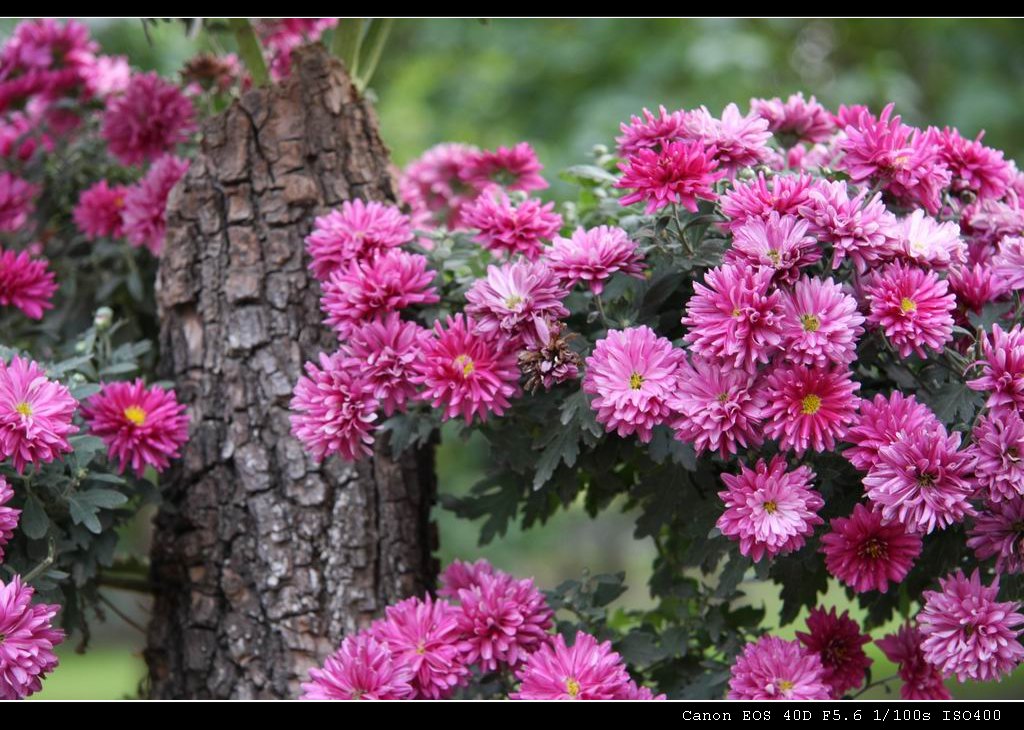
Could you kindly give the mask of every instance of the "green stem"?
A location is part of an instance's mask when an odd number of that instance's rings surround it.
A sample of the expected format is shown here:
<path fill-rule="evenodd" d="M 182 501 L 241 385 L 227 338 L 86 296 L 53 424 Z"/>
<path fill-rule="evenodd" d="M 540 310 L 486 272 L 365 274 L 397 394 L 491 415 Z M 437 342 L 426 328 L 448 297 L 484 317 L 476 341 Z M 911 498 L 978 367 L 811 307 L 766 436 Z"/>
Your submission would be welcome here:
<path fill-rule="evenodd" d="M 357 77 L 356 84 L 360 90 L 365 90 L 369 83 L 381 58 L 384 46 L 394 22 L 394 18 L 377 18 L 372 21 L 366 33 L 366 43 L 368 51 L 365 57 L 365 64 L 362 64 L 363 69 Z"/>
<path fill-rule="evenodd" d="M 332 50 L 335 56 L 342 60 L 352 78 L 355 78 L 358 71 L 359 57 L 364 33 L 365 19 L 361 18 L 341 19 L 332 40 Z"/>
<path fill-rule="evenodd" d="M 249 72 L 255 86 L 262 86 L 268 83 L 269 77 L 261 46 L 250 22 L 247 18 L 229 18 L 228 22 L 236 40 L 239 55 Z"/>
<path fill-rule="evenodd" d="M 892 675 L 892 676 L 872 682 L 867 685 L 851 697 L 851 699 L 856 699 L 858 698 L 869 690 L 875 687 L 888 684 L 888 683 L 898 679 L 898 675 Z"/>
<path fill-rule="evenodd" d="M 24 583 L 29 584 L 51 567 L 55 559 L 56 543 L 53 537 L 51 536 L 48 543 L 48 550 L 46 558 L 31 570 L 31 571 L 24 575 L 22 579 Z"/>

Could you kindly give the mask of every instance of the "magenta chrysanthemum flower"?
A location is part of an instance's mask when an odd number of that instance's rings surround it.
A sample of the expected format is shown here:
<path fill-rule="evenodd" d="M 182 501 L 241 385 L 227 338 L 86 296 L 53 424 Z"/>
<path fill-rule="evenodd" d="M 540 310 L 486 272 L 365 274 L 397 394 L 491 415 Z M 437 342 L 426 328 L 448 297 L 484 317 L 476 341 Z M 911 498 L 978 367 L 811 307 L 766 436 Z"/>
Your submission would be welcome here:
<path fill-rule="evenodd" d="M 1012 164 L 1004 159 L 1003 152 L 986 146 L 981 143 L 983 132 L 974 140 L 964 139 L 957 129 L 946 127 L 938 137 L 940 158 L 950 170 L 952 176 L 951 189 L 954 193 L 971 192 L 980 200 L 998 200 L 1004 196 L 1011 182 L 1013 171 Z"/>
<path fill-rule="evenodd" d="M 822 662 L 824 683 L 830 687 L 833 698 L 840 699 L 845 694 L 863 684 L 868 670 L 873 662 L 866 654 L 863 647 L 871 642 L 871 636 L 861 633 L 858 623 L 849 617 L 848 610 L 838 616 L 834 606 L 827 613 L 821 606 L 810 610 L 806 623 L 808 632 L 796 632 L 796 635 L 807 651 L 818 656 Z"/>
<path fill-rule="evenodd" d="M 983 585 L 977 568 L 968 580 L 961 570 L 940 580 L 941 591 L 927 591 L 923 592 L 924 604 L 917 618 L 922 637 L 921 648 L 925 659 L 948 677 L 954 674 L 961 683 L 968 680 L 983 681 L 1001 680 L 1002 675 L 1010 673 L 1024 660 L 1024 648 L 1018 639 L 1024 619 L 1018 602 L 998 602 L 999 578 L 995 578 L 990 586 Z"/>
<path fill-rule="evenodd" d="M 835 131 L 835 123 L 830 112 L 819 103 L 813 95 L 806 100 L 801 92 L 789 96 L 786 102 L 777 97 L 772 99 L 751 99 L 751 109 L 753 113 L 768 121 L 769 130 L 791 146 L 792 142 L 818 143 L 828 140 Z"/>
<path fill-rule="evenodd" d="M 0 635 L 3 639 L 0 643 L 0 700 L 11 700 L 22 699 L 39 691 L 42 685 L 42 679 L 56 668 L 58 660 L 52 649 L 64 640 L 64 631 L 52 627 L 52 621 L 60 609 L 59 605 L 32 603 L 34 588 L 24 584 L 16 574 L 6 585 L 0 579 Z"/>
<path fill-rule="evenodd" d="M 795 215 L 802 206 L 807 203 L 809 193 L 812 188 L 812 178 L 807 175 L 773 175 L 766 178 L 763 173 L 759 173 L 756 179 L 744 182 L 736 181 L 732 190 L 722 194 L 720 205 L 723 214 L 730 219 L 725 228 L 732 229 L 752 219 L 768 219 L 773 212 L 779 215 Z"/>
<path fill-rule="evenodd" d="M 13 536 L 14 531 L 17 527 L 21 511 L 8 505 L 14 496 L 14 492 L 4 477 L 0 474 L 0 564 L 4 560 L 4 548 Z"/>
<path fill-rule="evenodd" d="M 521 683 L 519 691 L 508 695 L 514 700 L 617 700 L 627 693 L 630 678 L 619 654 L 613 651 L 610 641 L 599 642 L 594 636 L 578 630 L 573 646 L 569 647 L 560 633 L 530 655 L 516 674 Z"/>
<path fill-rule="evenodd" d="M 659 694 L 655 695 L 653 691 L 647 687 L 639 686 L 632 679 L 626 686 L 624 690 L 616 699 L 622 700 L 639 701 L 666 701 L 668 697 L 664 694 Z"/>
<path fill-rule="evenodd" d="M 974 445 L 971 450 L 973 458 L 973 473 L 979 487 L 984 490 L 989 501 L 996 503 L 1016 499 L 1024 495 L 1024 420 L 1017 411 L 1007 410 L 1002 412 L 982 416 L 973 430 Z"/>
<path fill-rule="evenodd" d="M 691 136 L 686 128 L 687 114 L 682 109 L 670 112 L 661 105 L 657 116 L 646 108 L 642 110 L 643 117 L 631 115 L 629 124 L 624 122 L 620 124 L 621 136 L 616 137 L 619 155 L 624 156 L 635 154 L 639 149 L 656 148 L 666 143 L 676 141 Z"/>
<path fill-rule="evenodd" d="M 708 271 L 704 278 L 704 284 L 694 282 L 694 294 L 688 302 L 682 323 L 690 328 L 685 337 L 699 355 L 709 360 L 730 364 L 738 369 L 754 370 L 759 363 L 767 363 L 774 352 L 781 346 L 783 313 L 781 292 L 772 288 L 773 271 L 769 269 L 727 264 Z"/>
<path fill-rule="evenodd" d="M 429 221 L 435 223 L 444 223 L 451 229 L 461 228 L 461 210 L 476 197 L 477 191 L 460 179 L 460 172 L 465 166 L 470 156 L 478 151 L 474 146 L 452 143 L 443 143 L 432 147 L 406 166 L 399 181 L 400 198 Z"/>
<path fill-rule="evenodd" d="M 276 82 L 290 75 L 293 51 L 302 44 L 316 42 L 325 31 L 336 26 L 339 18 L 260 18 L 253 24 L 261 42 L 268 52 L 270 75 Z"/>
<path fill-rule="evenodd" d="M 158 255 L 162 249 L 166 226 L 166 209 L 168 197 L 172 189 L 185 174 L 189 165 L 188 161 L 168 155 L 161 158 L 154 162 L 141 181 L 128 188 L 124 198 L 123 221 L 123 228 L 125 236 L 131 245 L 137 247 L 145 245 L 154 255 Z"/>
<path fill-rule="evenodd" d="M 354 326 L 349 332 L 344 348 L 347 354 L 355 360 L 359 371 L 359 380 L 367 384 L 387 417 L 397 411 L 405 411 L 406 402 L 416 398 L 417 390 L 412 380 L 416 372 L 415 365 L 429 337 L 429 332 L 413 322 L 402 321 L 398 312 L 391 312 L 381 318 Z"/>
<path fill-rule="evenodd" d="M 970 474 L 971 458 L 969 453 L 959 451 L 962 436 L 958 433 L 949 434 L 941 424 L 929 428 L 904 433 L 893 444 L 879 448 L 876 462 L 864 478 L 863 482 L 867 496 L 877 507 L 885 519 L 899 521 L 911 532 L 928 534 L 937 529 L 943 529 L 975 513 L 969 501 L 976 489 Z"/>
<path fill-rule="evenodd" d="M 595 295 L 600 295 L 607 280 L 619 272 L 639 278 L 643 276 L 643 255 L 625 231 L 620 228 L 611 226 L 601 226 L 587 230 L 581 227 L 576 229 L 570 238 L 556 237 L 551 248 L 545 253 L 545 260 L 566 287 L 570 288 L 579 282 L 585 283 Z"/>
<path fill-rule="evenodd" d="M 868 323 L 881 328 L 888 340 L 904 359 L 914 352 L 926 358 L 926 348 L 940 353 L 945 344 L 952 341 L 953 315 L 956 304 L 955 296 L 948 290 L 948 284 L 933 272 L 898 262 L 893 262 L 869 278 L 864 285 L 864 294 L 869 306 Z"/>
<path fill-rule="evenodd" d="M 802 366 L 779 366 L 768 375 L 765 414 L 765 435 L 777 440 L 782 449 L 793 449 L 799 457 L 809 449 L 819 452 L 834 451 L 836 440 L 841 440 L 856 416 L 857 400 L 855 393 L 861 385 L 853 379 L 848 366 L 834 365 L 827 368 L 813 368 Z"/>
<path fill-rule="evenodd" d="M 372 453 L 374 423 L 377 418 L 378 401 L 373 394 L 373 385 L 363 380 L 357 364 L 352 362 L 344 353 L 339 352 L 330 356 L 320 353 L 320 367 L 309 361 L 305 366 L 307 376 L 301 378 L 296 385 L 291 403 L 291 429 L 294 436 L 305 445 L 316 461 L 321 461 L 327 456 L 337 453 L 346 461 L 354 461 Z"/>
<path fill-rule="evenodd" d="M 825 564 L 830 574 L 858 593 L 874 590 L 886 592 L 890 583 L 899 584 L 907 576 L 922 548 L 922 540 L 917 534 L 911 533 L 899 522 L 886 522 L 880 513 L 873 511 L 863 504 L 857 503 L 851 516 L 832 519 L 830 523 L 831 531 L 821 538 L 821 551 L 825 556 Z"/>
<path fill-rule="evenodd" d="M 475 239 L 487 249 L 500 255 L 509 256 L 519 253 L 531 260 L 536 260 L 544 249 L 544 241 L 553 238 L 562 227 L 562 217 L 553 211 L 554 203 L 544 203 L 531 197 L 518 204 L 513 204 L 505 193 L 498 188 L 483 192 L 475 201 L 462 208 L 461 224 L 465 227 L 478 230 Z"/>
<path fill-rule="evenodd" d="M 472 563 L 460 560 L 453 560 L 439 576 L 439 588 L 437 592 L 439 596 L 456 599 L 460 590 L 465 589 L 471 589 L 479 585 L 481 575 L 493 576 L 498 571 L 485 559 L 481 558 Z"/>
<path fill-rule="evenodd" d="M 110 186 L 106 180 L 101 180 L 82 193 L 73 212 L 73 218 L 79 230 L 90 240 L 105 237 L 120 238 L 123 234 L 123 213 L 128 187 L 120 185 Z"/>
<path fill-rule="evenodd" d="M 691 139 L 697 139 L 705 145 L 718 165 L 732 176 L 742 168 L 753 166 L 767 159 L 769 151 L 766 143 L 771 136 L 768 121 L 756 114 L 742 115 L 734 102 L 724 108 L 721 119 L 714 118 L 704 106 L 687 115 L 686 124 Z"/>
<path fill-rule="evenodd" d="M 9 365 L 0 358 L 0 460 L 10 458 L 16 471 L 21 475 L 26 465 L 52 462 L 62 454 L 72 450 L 67 438 L 78 430 L 71 422 L 78 403 L 64 385 L 48 379 L 36 362 L 15 355 Z"/>
<path fill-rule="evenodd" d="M 951 221 L 939 222 L 929 216 L 921 209 L 917 209 L 910 215 L 902 220 L 899 227 L 899 237 L 903 255 L 914 262 L 934 269 L 945 270 L 955 264 L 966 263 L 967 247 L 960 235 L 960 229 L 956 222 Z"/>
<path fill-rule="evenodd" d="M 976 516 L 966 544 L 974 550 L 976 557 L 980 561 L 996 557 L 996 571 L 1011 574 L 1024 574 L 1024 498 L 1019 497 L 998 503 L 990 503 Z"/>
<path fill-rule="evenodd" d="M 824 505 L 823 499 L 811 486 L 815 473 L 808 467 L 803 465 L 787 472 L 787 462 L 782 456 L 776 455 L 769 464 L 760 458 L 752 470 L 742 463 L 739 475 L 721 474 L 727 489 L 717 493 L 727 507 L 715 524 L 725 537 L 739 542 L 740 552 L 757 563 L 766 556 L 771 557 L 799 550 L 817 526 L 824 521 L 816 514 Z"/>
<path fill-rule="evenodd" d="M 824 669 L 818 656 L 805 650 L 797 640 L 787 641 L 774 636 L 764 636 L 756 642 L 747 644 L 731 669 L 728 698 L 732 700 L 818 700 L 831 698 L 829 688 L 824 680 Z"/>
<path fill-rule="evenodd" d="M 784 316 L 782 321 L 783 351 L 785 358 L 794 363 L 824 367 L 831 363 L 847 365 L 856 359 L 857 341 L 864 331 L 862 325 L 864 318 L 857 310 L 857 300 L 844 292 L 842 287 L 831 279 L 823 280 L 804 276 L 796 283 L 791 292 L 785 293 L 783 299 Z"/>
<path fill-rule="evenodd" d="M 990 335 L 981 340 L 983 359 L 974 364 L 981 369 L 980 377 L 967 381 L 967 386 L 974 390 L 989 393 L 986 405 L 994 413 L 1001 413 L 1007 410 L 1021 410 L 1024 406 L 1024 331 L 1019 324 L 1005 332 L 999 325 L 994 324 Z"/>
<path fill-rule="evenodd" d="M 460 646 L 465 653 L 465 659 L 468 664 L 479 664 L 484 672 L 494 671 L 504 664 L 514 669 L 548 640 L 553 614 L 541 592 L 536 588 L 532 579 L 517 579 L 505 573 L 498 572 L 492 575 L 478 573 L 476 585 L 457 591 L 460 604 L 459 626 L 463 639 Z"/>
<path fill-rule="evenodd" d="M 780 216 L 773 211 L 766 220 L 755 218 L 732 228 L 733 240 L 731 248 L 725 253 L 724 263 L 746 265 L 755 268 L 759 266 L 773 270 L 776 281 L 783 284 L 792 284 L 799 276 L 802 269 L 820 260 L 822 253 L 815 239 L 808 234 L 808 223 L 790 215 Z"/>
<path fill-rule="evenodd" d="M 714 201 L 717 196 L 713 188 L 714 183 L 723 176 L 725 172 L 717 170 L 717 162 L 700 141 L 665 143 L 660 150 L 640 149 L 618 166 L 624 174 L 615 187 L 634 190 L 620 199 L 622 206 L 644 201 L 645 212 L 649 214 L 669 205 L 678 204 L 692 212 L 697 212 L 697 198 Z"/>
<path fill-rule="evenodd" d="M 868 199 L 868 189 L 863 189 L 851 199 L 845 181 L 820 180 L 807 190 L 805 201 L 798 207 L 799 215 L 810 223 L 812 234 L 833 246 L 832 267 L 837 269 L 845 259 L 849 258 L 858 272 L 863 273 L 870 267 L 896 256 L 898 223 L 894 215 L 886 209 L 879 193 Z"/>
<path fill-rule="evenodd" d="M 448 697 L 455 688 L 466 682 L 469 672 L 460 648 L 459 611 L 444 600 L 433 600 L 428 594 L 425 599 L 409 598 L 387 608 L 384 619 L 375 623 L 371 631 L 374 637 L 388 646 L 394 663 L 413 671 L 412 685 L 418 699 L 442 699 Z"/>
<path fill-rule="evenodd" d="M 682 351 L 674 348 L 669 340 L 659 336 L 649 327 L 641 326 L 619 331 L 609 331 L 604 339 L 598 341 L 593 353 L 586 361 L 587 370 L 583 380 L 583 390 L 594 396 L 592 406 L 596 412 L 596 419 L 609 432 L 616 432 L 621 438 L 636 433 L 641 442 L 649 442 L 654 426 L 665 422 L 672 414 L 669 402 L 676 389 L 677 370 L 683 358 Z"/>
<path fill-rule="evenodd" d="M 52 298 L 58 287 L 54 273 L 49 270 L 49 262 L 45 259 L 32 259 L 27 251 L 16 252 L 0 248 L 0 307 L 14 306 L 31 319 L 41 319 L 45 311 L 53 307 Z"/>
<path fill-rule="evenodd" d="M 394 656 L 385 643 L 364 632 L 345 637 L 338 650 L 327 658 L 323 667 L 310 669 L 310 682 L 302 684 L 302 700 L 402 700 L 413 699 L 415 691 L 411 683 L 415 680 L 414 672 L 408 664 Z"/>
<path fill-rule="evenodd" d="M 176 145 L 186 141 L 195 127 L 195 111 L 191 102 L 176 85 L 161 78 L 158 74 L 151 72 L 134 75 L 123 93 L 109 100 L 103 120 L 102 136 L 106 139 L 111 154 L 125 165 L 133 165 L 153 160 L 174 150 Z"/>
<path fill-rule="evenodd" d="M 460 172 L 461 179 L 481 190 L 496 184 L 510 191 L 530 191 L 548 188 L 548 182 L 539 174 L 543 169 L 532 146 L 526 142 L 521 142 L 510 148 L 502 146 L 494 150 L 473 151 L 468 157 Z"/>
<path fill-rule="evenodd" d="M 709 363 L 695 356 L 692 365 L 682 358 L 677 374 L 677 383 L 668 404 L 674 415 L 672 425 L 678 440 L 693 444 L 698 455 L 707 451 L 719 453 L 723 459 L 743 448 L 760 446 L 763 441 L 761 425 L 766 401 L 763 388 L 755 376 L 745 371 Z"/>
<path fill-rule="evenodd" d="M 487 335 L 501 334 L 511 342 L 529 347 L 547 345 L 550 328 L 545 325 L 569 316 L 569 310 L 561 303 L 568 293 L 545 264 L 518 261 L 500 266 L 488 266 L 486 278 L 477 280 L 466 293 L 465 313 L 473 318 L 478 330 Z"/>
<path fill-rule="evenodd" d="M 168 467 L 170 459 L 179 458 L 181 448 L 188 439 L 189 418 L 185 413 L 185 406 L 178 403 L 174 392 L 155 385 L 147 388 L 142 379 L 136 379 L 134 383 L 122 382 L 106 383 L 102 390 L 83 404 L 82 412 L 92 434 L 102 439 L 107 447 L 109 459 L 118 461 L 121 474 L 129 464 L 140 477 L 148 465 L 159 472 Z"/>
<path fill-rule="evenodd" d="M 105 101 L 110 97 L 122 93 L 128 88 L 132 75 L 130 64 L 126 56 L 110 56 L 100 55 L 83 68 L 83 79 L 87 95 Z"/>
<path fill-rule="evenodd" d="M 887 398 L 878 393 L 872 401 L 862 399 L 859 404 L 859 414 L 854 425 L 847 432 L 844 440 L 854 445 L 842 453 L 858 470 L 867 471 L 877 462 L 879 449 L 895 443 L 906 435 L 939 426 L 939 422 L 929 407 L 917 402 L 914 395 L 906 396 L 901 391 L 895 391 Z"/>
<path fill-rule="evenodd" d="M 488 337 L 476 331 L 474 321 L 460 314 L 449 318 L 444 325 L 439 321 L 435 323 L 434 336 L 425 341 L 414 382 L 425 387 L 420 398 L 431 402 L 434 408 L 442 409 L 442 419 L 447 420 L 460 416 L 469 424 L 477 417 L 484 422 L 491 413 L 500 417 L 510 404 L 509 399 L 518 394 L 519 372 L 514 348 L 504 338 Z"/>
<path fill-rule="evenodd" d="M 959 266 L 951 269 L 947 281 L 959 304 L 965 309 L 980 314 L 985 305 L 1002 297 L 1008 290 L 1006 279 L 1001 275 L 997 256 L 993 258 L 991 263 L 975 263 L 971 266 Z M 1013 267 L 1014 272 L 1024 272 L 1024 255 L 1019 264 Z M 1024 275 L 1022 275 L 1020 288 L 1024 288 Z"/>
<path fill-rule="evenodd" d="M 8 172 L 0 172 L 0 232 L 15 232 L 24 226 L 29 216 L 34 210 L 34 198 L 38 191 L 38 187 Z"/>
<path fill-rule="evenodd" d="M 890 661 L 898 664 L 898 674 L 903 683 L 900 692 L 901 698 L 905 700 L 948 700 L 953 698 L 944 686 L 942 676 L 939 670 L 925 660 L 921 647 L 922 636 L 917 628 L 911 625 L 900 626 L 898 633 L 889 635 L 875 642 Z"/>
<path fill-rule="evenodd" d="M 1006 236 L 1000 241 L 998 252 L 992 259 L 993 275 L 1001 282 L 1003 289 L 1011 291 L 1019 291 L 1024 289 L 1024 237 L 1016 236 Z"/>
<path fill-rule="evenodd" d="M 409 219 L 396 206 L 377 202 L 367 202 L 358 199 L 343 202 L 341 207 L 315 219 L 313 230 L 305 240 L 308 251 L 312 259 L 309 267 L 319 281 L 325 281 L 332 272 L 353 261 L 367 260 L 377 254 L 411 241 L 413 234 Z"/>
<path fill-rule="evenodd" d="M 389 250 L 368 260 L 353 260 L 331 272 L 322 287 L 321 307 L 326 316 L 325 323 L 334 328 L 340 337 L 346 338 L 353 326 L 415 305 L 432 304 L 440 301 L 433 284 L 435 273 L 428 268 L 428 261 L 424 256 L 401 250 Z"/>

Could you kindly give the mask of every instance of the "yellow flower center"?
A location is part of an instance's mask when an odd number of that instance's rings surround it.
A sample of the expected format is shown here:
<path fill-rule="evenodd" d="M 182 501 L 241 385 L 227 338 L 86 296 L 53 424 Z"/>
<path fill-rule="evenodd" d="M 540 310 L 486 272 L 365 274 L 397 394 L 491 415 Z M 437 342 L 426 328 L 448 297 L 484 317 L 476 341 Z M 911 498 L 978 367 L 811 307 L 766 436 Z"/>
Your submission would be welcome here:
<path fill-rule="evenodd" d="M 769 249 L 766 254 L 775 266 L 778 266 L 781 260 L 781 255 L 777 250 L 773 249 Z"/>
<path fill-rule="evenodd" d="M 724 404 L 729 400 L 729 396 L 728 392 L 721 392 L 717 397 L 717 401 Z"/>
<path fill-rule="evenodd" d="M 803 415 L 814 415 L 821 409 L 821 398 L 817 395 L 811 394 L 804 397 L 801 402 L 801 411 Z"/>
<path fill-rule="evenodd" d="M 461 369 L 463 377 L 467 377 L 474 373 L 475 367 L 473 360 L 467 355 L 463 354 L 455 358 L 453 362 L 456 368 Z"/>
<path fill-rule="evenodd" d="M 779 689 L 784 692 L 792 690 L 794 687 L 794 683 L 789 680 L 779 680 L 778 685 Z"/>
<path fill-rule="evenodd" d="M 732 311 L 731 316 L 735 318 L 739 318 L 742 314 L 741 310 L 738 308 L 734 308 Z"/>
<path fill-rule="evenodd" d="M 916 311 L 917 306 L 915 301 L 905 297 L 901 301 L 900 308 L 903 313 L 908 313 Z"/>
<path fill-rule="evenodd" d="M 630 376 L 629 383 L 629 387 L 634 390 L 638 390 L 642 387 L 644 380 L 643 376 L 637 372 L 633 372 Z"/>
<path fill-rule="evenodd" d="M 566 692 L 574 699 L 578 696 L 581 689 L 580 685 L 577 680 L 569 676 L 565 681 Z"/>
<path fill-rule="evenodd" d="M 145 410 L 138 406 L 130 406 L 124 409 L 123 414 L 125 418 L 136 426 L 141 426 L 145 424 L 147 415 Z"/>
<path fill-rule="evenodd" d="M 923 487 L 929 487 L 933 486 L 936 480 L 934 476 L 927 474 L 923 474 L 918 476 L 917 481 L 918 486 Z"/>
<path fill-rule="evenodd" d="M 777 502 L 772 500 L 764 502 L 763 507 L 765 511 L 769 514 L 773 514 L 777 512 L 778 508 Z"/>
<path fill-rule="evenodd" d="M 33 415 L 33 410 L 30 404 L 26 402 L 22 402 L 15 405 L 15 411 L 21 415 L 27 417 Z"/>
<path fill-rule="evenodd" d="M 523 301 L 522 297 L 516 295 L 512 295 L 505 300 L 505 305 L 507 309 L 512 309 L 517 306 Z"/>
<path fill-rule="evenodd" d="M 817 331 L 820 327 L 821 323 L 819 318 L 812 314 L 805 314 L 800 317 L 800 320 L 804 331 L 812 333 Z"/>
<path fill-rule="evenodd" d="M 421 641 L 417 646 L 416 651 L 417 655 L 425 655 L 426 651 L 425 647 L 425 643 Z"/>

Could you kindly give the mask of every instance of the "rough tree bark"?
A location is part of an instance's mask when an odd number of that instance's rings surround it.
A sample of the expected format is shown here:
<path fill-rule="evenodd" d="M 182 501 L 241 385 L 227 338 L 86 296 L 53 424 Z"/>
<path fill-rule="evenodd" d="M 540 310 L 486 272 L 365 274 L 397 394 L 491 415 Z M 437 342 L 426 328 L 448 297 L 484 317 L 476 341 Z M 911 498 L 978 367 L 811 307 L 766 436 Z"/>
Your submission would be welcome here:
<path fill-rule="evenodd" d="M 289 433 L 288 402 L 304 361 L 336 347 L 336 339 L 321 323 L 316 282 L 309 277 L 303 243 L 314 218 L 347 199 L 394 200 L 388 153 L 378 135 L 375 114 L 354 88 L 341 65 L 318 46 L 297 53 L 291 78 L 279 86 L 255 90 L 204 125 L 202 151 L 169 201 L 167 238 L 158 279 L 162 369 L 175 382 L 192 418 L 191 437 L 180 462 L 162 481 L 165 501 L 157 517 L 151 558 L 155 598 L 146 654 L 153 698 L 266 698 L 295 697 L 308 669 L 335 648 L 342 635 L 366 624 L 388 602 L 429 588 L 434 572 L 429 512 L 435 489 L 432 449 L 393 462 L 379 443 L 375 456 L 352 467 L 334 458 L 315 465 Z"/>

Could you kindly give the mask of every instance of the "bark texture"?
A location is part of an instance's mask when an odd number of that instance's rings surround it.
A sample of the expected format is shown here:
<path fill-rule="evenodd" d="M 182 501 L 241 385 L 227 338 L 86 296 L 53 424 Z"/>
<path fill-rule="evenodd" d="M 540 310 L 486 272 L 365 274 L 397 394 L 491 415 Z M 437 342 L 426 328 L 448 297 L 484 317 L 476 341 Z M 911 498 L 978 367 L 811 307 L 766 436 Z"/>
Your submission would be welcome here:
<path fill-rule="evenodd" d="M 317 46 L 297 52 L 291 78 L 281 85 L 254 90 L 205 125 L 201 153 L 169 201 L 167 238 L 158 276 L 162 369 L 173 379 L 192 419 L 190 440 L 180 461 L 162 481 L 165 501 L 156 519 L 151 567 L 156 593 L 146 655 L 153 698 L 295 698 L 308 670 L 336 647 L 342 635 L 365 625 L 389 602 L 429 588 L 435 571 L 429 511 L 435 492 L 432 449 L 393 461 L 380 443 L 374 457 L 352 466 L 333 458 L 317 466 L 289 433 L 288 402 L 304 361 L 336 348 L 335 336 L 321 324 L 317 283 L 309 276 L 303 241 L 315 218 L 347 199 L 394 200 L 388 153 L 380 139 L 373 110 L 356 92 L 342 66 Z"/>

